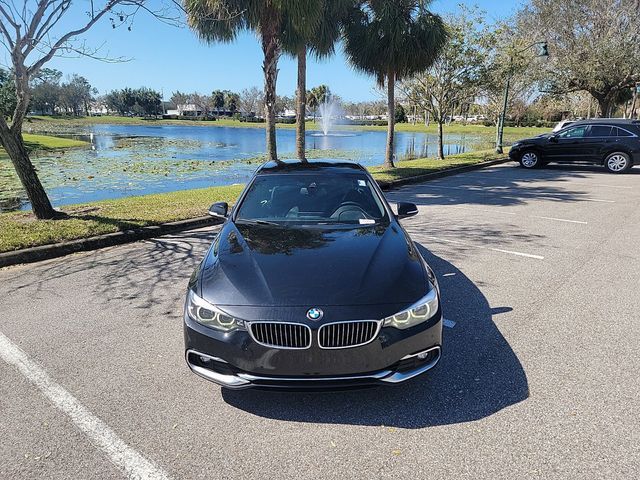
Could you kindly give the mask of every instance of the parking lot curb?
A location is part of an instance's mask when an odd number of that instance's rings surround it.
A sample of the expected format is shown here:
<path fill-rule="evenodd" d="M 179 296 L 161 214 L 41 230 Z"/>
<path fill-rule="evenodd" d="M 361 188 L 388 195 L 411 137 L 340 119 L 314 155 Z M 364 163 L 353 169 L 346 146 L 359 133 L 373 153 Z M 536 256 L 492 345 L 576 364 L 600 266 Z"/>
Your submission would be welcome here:
<path fill-rule="evenodd" d="M 207 216 L 156 225 L 142 227 L 135 229 L 101 235 L 87 238 L 28 248 L 10 252 L 0 253 L 0 268 L 20 264 L 32 263 L 64 256 L 78 252 L 95 250 L 111 246 L 124 244 L 177 232 L 190 230 L 222 223 L 220 219 L 214 217 Z M 448 169 L 426 174 L 390 181 L 382 181 L 378 182 L 382 190 L 386 191 L 405 185 L 423 182 L 500 164 L 509 161 L 509 159 L 500 159 Z"/>
<path fill-rule="evenodd" d="M 508 162 L 511 160 L 507 158 L 502 159 L 493 160 L 475 164 L 446 169 L 430 173 L 389 181 L 377 181 L 383 191 L 391 190 L 398 187 L 410 184 L 420 183 L 466 172 L 480 169 Z"/>
<path fill-rule="evenodd" d="M 151 238 L 177 232 L 189 230 L 222 223 L 220 219 L 208 216 L 150 226 L 141 227 L 137 229 L 122 231 L 87 238 L 28 248 L 10 252 L 0 253 L 0 268 L 13 265 L 36 262 L 59 257 L 78 252 L 89 251 Z"/>

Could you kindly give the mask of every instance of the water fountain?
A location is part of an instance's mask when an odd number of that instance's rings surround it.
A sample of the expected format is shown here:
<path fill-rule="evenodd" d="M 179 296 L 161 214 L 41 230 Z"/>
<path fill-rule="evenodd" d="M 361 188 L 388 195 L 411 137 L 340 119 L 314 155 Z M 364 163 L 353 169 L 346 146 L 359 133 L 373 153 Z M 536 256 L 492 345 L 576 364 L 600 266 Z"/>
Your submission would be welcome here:
<path fill-rule="evenodd" d="M 320 104 L 318 108 L 320 115 L 320 124 L 322 133 L 312 134 L 314 136 L 321 136 L 325 137 L 332 136 L 353 136 L 353 134 L 349 134 L 332 132 L 331 130 L 334 125 L 334 121 L 340 114 L 342 109 L 341 108 L 340 103 L 329 94 L 324 97 L 324 101 Z"/>
<path fill-rule="evenodd" d="M 333 99 L 330 95 L 326 95 L 323 103 L 319 106 L 319 110 L 321 117 L 321 126 L 324 136 L 327 136 L 329 134 L 332 124 L 334 115 L 337 113 L 338 107 L 337 103 Z"/>

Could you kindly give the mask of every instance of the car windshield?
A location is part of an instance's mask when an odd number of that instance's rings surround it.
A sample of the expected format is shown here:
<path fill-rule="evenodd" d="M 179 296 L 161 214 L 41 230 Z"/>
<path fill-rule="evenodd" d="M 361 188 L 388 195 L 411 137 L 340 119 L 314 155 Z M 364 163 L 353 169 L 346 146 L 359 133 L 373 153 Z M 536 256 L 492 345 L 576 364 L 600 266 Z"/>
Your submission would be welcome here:
<path fill-rule="evenodd" d="M 290 174 L 272 174 L 258 175 L 253 181 L 239 207 L 234 220 L 238 223 L 244 222 L 288 224 L 339 224 L 372 225 L 388 221 L 388 217 L 380 197 L 365 174 L 334 174 L 325 172 Z"/>

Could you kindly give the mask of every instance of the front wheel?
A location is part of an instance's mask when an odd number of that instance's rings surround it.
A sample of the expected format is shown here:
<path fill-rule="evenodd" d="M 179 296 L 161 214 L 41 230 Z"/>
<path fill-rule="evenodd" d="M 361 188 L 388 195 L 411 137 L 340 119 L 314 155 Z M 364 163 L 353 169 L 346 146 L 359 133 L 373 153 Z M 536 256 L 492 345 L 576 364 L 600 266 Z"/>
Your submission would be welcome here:
<path fill-rule="evenodd" d="M 627 171 L 631 168 L 632 164 L 630 157 L 627 153 L 623 152 L 613 152 L 606 157 L 604 164 L 607 170 L 612 173 L 622 173 Z"/>
<path fill-rule="evenodd" d="M 539 168 L 542 164 L 541 158 L 537 152 L 530 150 L 522 153 L 519 161 L 520 165 L 524 168 L 529 169 Z"/>

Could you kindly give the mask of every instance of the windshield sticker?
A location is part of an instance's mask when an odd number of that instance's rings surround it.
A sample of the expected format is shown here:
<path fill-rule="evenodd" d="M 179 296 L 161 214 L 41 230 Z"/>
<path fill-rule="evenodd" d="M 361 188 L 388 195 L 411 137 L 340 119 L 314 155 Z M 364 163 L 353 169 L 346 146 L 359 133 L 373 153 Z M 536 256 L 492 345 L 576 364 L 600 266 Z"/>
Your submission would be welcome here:
<path fill-rule="evenodd" d="M 375 224 L 375 220 L 373 219 L 359 219 L 359 223 L 362 224 Z"/>
<path fill-rule="evenodd" d="M 363 187 L 367 185 L 366 184 L 365 180 L 359 179 L 358 181 L 358 185 Z"/>

